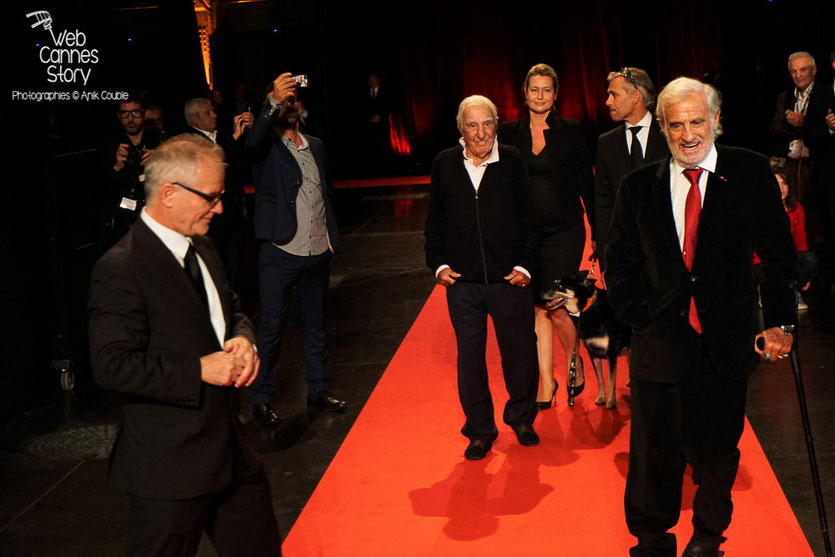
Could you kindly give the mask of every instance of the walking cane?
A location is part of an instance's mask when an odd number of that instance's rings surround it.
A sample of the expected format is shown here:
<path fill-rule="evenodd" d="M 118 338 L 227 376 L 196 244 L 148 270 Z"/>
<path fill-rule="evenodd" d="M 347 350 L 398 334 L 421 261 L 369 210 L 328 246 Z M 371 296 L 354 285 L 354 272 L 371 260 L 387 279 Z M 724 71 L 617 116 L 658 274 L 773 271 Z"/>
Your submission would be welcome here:
<path fill-rule="evenodd" d="M 792 369 L 794 375 L 801 416 L 803 424 L 807 449 L 815 494 L 819 518 L 824 544 L 826 557 L 833 557 L 832 548 L 830 540 L 819 471 L 817 464 L 806 399 L 801 376 L 801 367 L 798 354 L 798 339 L 796 334 L 795 342 L 789 355 Z M 762 351 L 765 346 L 765 339 L 761 337 L 757 339 L 758 346 Z"/>

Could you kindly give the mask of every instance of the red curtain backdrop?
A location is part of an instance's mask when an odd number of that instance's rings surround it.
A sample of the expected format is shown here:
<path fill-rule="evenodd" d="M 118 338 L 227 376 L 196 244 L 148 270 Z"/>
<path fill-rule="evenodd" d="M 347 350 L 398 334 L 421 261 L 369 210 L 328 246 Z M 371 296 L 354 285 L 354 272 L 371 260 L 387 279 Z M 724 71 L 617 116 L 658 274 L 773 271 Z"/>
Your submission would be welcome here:
<path fill-rule="evenodd" d="M 377 72 L 392 95 L 391 137 L 394 154 L 422 154 L 428 157 L 456 141 L 455 115 L 459 101 L 470 94 L 483 94 L 495 102 L 503 120 L 514 120 L 525 114 L 522 82 L 529 66 L 543 61 L 555 67 L 560 79 L 558 109 L 561 116 L 583 120 L 591 138 L 612 126 L 605 104 L 607 72 L 626 64 L 645 68 L 658 84 L 682 74 L 702 78 L 711 60 L 721 55 L 721 36 L 719 20 L 710 5 L 653 1 L 642 14 L 634 14 L 630 5 L 611 2 L 572 2 L 534 1 L 523 4 L 489 1 L 476 5 L 437 0 L 397 3 L 379 12 L 367 14 L 367 31 L 355 34 L 332 53 L 335 57 L 346 56 L 345 62 L 330 63 L 339 83 L 353 83 L 358 91 L 368 72 Z M 331 26 L 344 24 L 354 7 L 330 5 L 328 17 Z M 335 134 L 346 133 L 351 127 L 336 126 Z"/>

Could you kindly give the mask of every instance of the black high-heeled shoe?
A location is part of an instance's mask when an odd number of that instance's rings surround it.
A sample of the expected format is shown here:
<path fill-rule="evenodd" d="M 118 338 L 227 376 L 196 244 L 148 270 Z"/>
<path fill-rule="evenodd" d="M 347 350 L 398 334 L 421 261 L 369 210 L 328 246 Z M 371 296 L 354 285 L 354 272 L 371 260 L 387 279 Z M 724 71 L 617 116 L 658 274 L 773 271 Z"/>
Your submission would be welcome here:
<path fill-rule="evenodd" d="M 584 382 L 578 386 L 568 386 L 567 388 L 569 397 L 574 398 L 578 397 L 583 391 L 585 386 L 585 378 Z"/>
<path fill-rule="evenodd" d="M 536 406 L 538 410 L 546 410 L 550 408 L 555 405 L 556 395 L 559 385 L 555 380 L 555 386 L 552 395 L 549 400 L 544 402 L 538 401 L 536 402 Z"/>

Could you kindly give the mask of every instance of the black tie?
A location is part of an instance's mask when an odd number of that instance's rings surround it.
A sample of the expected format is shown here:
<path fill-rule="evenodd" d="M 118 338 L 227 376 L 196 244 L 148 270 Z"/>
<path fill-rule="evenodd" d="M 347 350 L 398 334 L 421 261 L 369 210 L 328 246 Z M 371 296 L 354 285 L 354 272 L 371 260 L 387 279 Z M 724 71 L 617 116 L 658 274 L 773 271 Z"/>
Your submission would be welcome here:
<path fill-rule="evenodd" d="M 631 161 L 636 165 L 642 163 L 644 159 L 642 146 L 638 138 L 638 134 L 643 126 L 634 126 L 629 128 L 629 130 L 632 134 L 631 153 Z"/>
<path fill-rule="evenodd" d="M 185 268 L 190 280 L 205 306 L 208 307 L 208 300 L 202 274 L 194 246 L 190 244 L 184 259 Z"/>

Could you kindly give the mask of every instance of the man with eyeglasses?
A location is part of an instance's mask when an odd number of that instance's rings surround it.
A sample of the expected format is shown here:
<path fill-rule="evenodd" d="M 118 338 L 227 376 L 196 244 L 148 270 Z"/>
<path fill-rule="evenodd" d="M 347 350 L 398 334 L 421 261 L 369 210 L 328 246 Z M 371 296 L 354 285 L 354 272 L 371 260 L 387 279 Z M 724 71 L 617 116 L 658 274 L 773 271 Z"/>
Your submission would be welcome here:
<path fill-rule="evenodd" d="M 521 446 L 536 446 L 540 441 L 532 425 L 537 413 L 538 366 L 531 276 L 537 265 L 540 224 L 534 210 L 527 172 L 522 156 L 515 147 L 499 144 L 497 140 L 498 117 L 495 105 L 486 97 L 475 95 L 466 98 L 460 103 L 457 116 L 460 144 L 438 154 L 433 163 L 429 206 L 425 226 L 426 261 L 441 286 L 445 287 L 449 314 L 456 335 L 458 352 L 457 365 L 459 397 L 466 419 L 460 432 L 470 440 L 463 456 L 469 460 L 480 460 L 486 456 L 498 436 L 486 363 L 487 315 L 492 318 L 501 353 L 505 384 L 509 395 L 503 414 L 504 422 L 513 429 Z"/>
<path fill-rule="evenodd" d="M 154 149 L 159 143 L 159 132 L 145 127 L 145 96 L 135 91 L 130 91 L 127 99 L 119 103 L 116 113 L 122 129 L 119 135 L 106 142 L 99 150 L 103 167 L 103 184 L 105 200 L 103 210 L 103 220 L 101 234 L 102 251 L 120 239 L 133 225 L 145 202 L 144 189 L 142 185 L 145 165 Z"/>
<path fill-rule="evenodd" d="M 629 171 L 664 158 L 670 153 L 656 120 L 652 116 L 657 92 L 649 76 L 644 70 L 634 67 L 625 67 L 609 73 L 606 105 L 612 120 L 623 124 L 599 136 L 595 164 L 595 197 L 597 253 L 602 271 L 607 267 L 605 255 L 613 207 L 621 180 Z"/>
<path fill-rule="evenodd" d="M 92 272 L 89 301 L 89 339 L 94 378 L 100 387 L 124 395 L 123 422 L 111 456 L 108 475 L 110 483 L 126 492 L 130 500 L 127 555 L 195 555 L 204 530 L 220 555 L 259 556 L 280 555 L 280 540 L 267 479 L 240 413 L 239 389 L 253 383 L 259 368 L 253 327 L 226 279 L 218 253 L 205 235 L 212 219 L 223 211 L 224 157 L 221 147 L 186 133 L 163 143 L 147 160 L 145 187 L 148 202 L 131 230 L 97 262 Z"/>
<path fill-rule="evenodd" d="M 299 132 L 300 110 L 296 100 L 296 81 L 290 73 L 284 73 L 274 80 L 272 89 L 246 140 L 247 149 L 255 162 L 255 234 L 259 244 L 259 276 L 261 300 L 261 324 L 258 331 L 258 344 L 264 364 L 253 386 L 253 419 L 260 424 L 276 424 L 280 419 L 271 406 L 275 388 L 275 377 L 290 298 L 294 287 L 298 293 L 303 333 L 302 345 L 305 363 L 304 375 L 308 390 L 307 407 L 327 412 L 340 412 L 346 403 L 331 396 L 325 367 L 327 339 L 324 322 L 324 302 L 328 287 L 331 255 L 340 249 L 340 237 L 330 197 L 325 148 L 320 139 Z"/>

